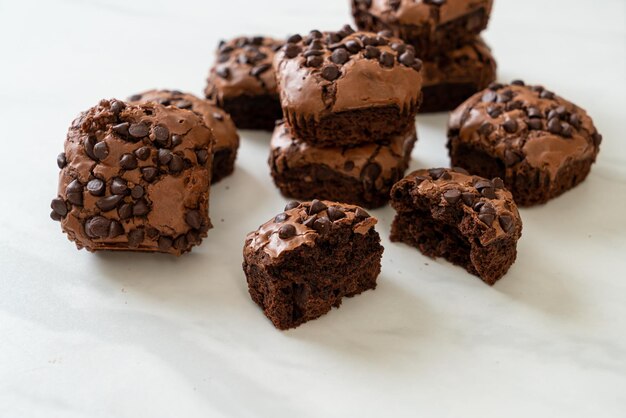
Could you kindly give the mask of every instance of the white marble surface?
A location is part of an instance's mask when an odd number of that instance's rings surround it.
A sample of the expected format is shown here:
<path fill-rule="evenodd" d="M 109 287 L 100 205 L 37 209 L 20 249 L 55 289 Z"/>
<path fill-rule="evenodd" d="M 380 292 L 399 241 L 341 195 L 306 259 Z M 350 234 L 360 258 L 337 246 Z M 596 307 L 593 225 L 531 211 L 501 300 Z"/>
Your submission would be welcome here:
<path fill-rule="evenodd" d="M 517 264 L 494 289 L 445 262 L 427 259 L 411 248 L 390 244 L 387 238 L 393 213 L 390 209 L 376 210 L 386 249 L 379 289 L 348 301 L 328 315 L 287 333 L 275 330 L 249 298 L 240 264 L 244 235 L 280 210 L 285 203 L 271 183 L 266 163 L 268 135 L 245 132 L 236 174 L 213 188 L 211 214 L 216 227 L 202 246 L 181 260 L 157 255 L 93 254 L 77 252 L 48 217 L 50 200 L 55 194 L 57 169 L 55 161 L 72 117 L 104 97 L 121 97 L 151 87 L 173 87 L 200 93 L 219 37 L 254 32 L 278 35 L 315 28 L 332 29 L 350 20 L 346 0 L 274 0 L 269 2 L 198 0 L 40 0 L 0 1 L 0 117 L 2 137 L 0 161 L 0 417 L 360 417 L 625 417 L 626 411 L 626 147 L 624 140 L 626 33 L 625 1 L 498 0 L 488 38 L 499 60 L 501 80 L 520 78 L 544 84 L 588 109 L 605 138 L 599 160 L 586 183 L 545 206 L 522 211 L 525 227 Z M 444 132 L 446 115 L 419 117 L 420 141 L 411 167 L 447 165 Z"/>

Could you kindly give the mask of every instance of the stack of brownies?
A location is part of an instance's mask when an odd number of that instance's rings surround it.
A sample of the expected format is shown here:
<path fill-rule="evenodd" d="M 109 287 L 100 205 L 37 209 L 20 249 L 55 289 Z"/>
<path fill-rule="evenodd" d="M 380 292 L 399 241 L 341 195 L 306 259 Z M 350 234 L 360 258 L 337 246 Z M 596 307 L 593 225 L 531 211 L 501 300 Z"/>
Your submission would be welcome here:
<path fill-rule="evenodd" d="M 480 37 L 480 33 L 487 27 L 494 0 L 351 0 L 354 18 L 359 29 L 373 31 L 388 31 L 413 46 L 424 63 L 423 78 L 423 102 L 420 112 L 432 112 L 452 110 L 473 94 L 487 87 L 496 77 L 496 63 L 489 48 Z"/>
<path fill-rule="evenodd" d="M 340 201 L 370 208 L 380 207 L 388 202 L 391 187 L 404 176 L 416 139 L 415 118 L 421 101 L 422 63 L 416 56 L 414 48 L 396 38 L 370 32 L 355 32 L 349 25 L 336 32 L 312 31 L 305 37 L 298 35 L 291 36 L 275 56 L 274 67 L 284 120 L 276 126 L 271 143 L 270 162 L 273 179 L 284 195 L 304 200 L 316 198 Z"/>

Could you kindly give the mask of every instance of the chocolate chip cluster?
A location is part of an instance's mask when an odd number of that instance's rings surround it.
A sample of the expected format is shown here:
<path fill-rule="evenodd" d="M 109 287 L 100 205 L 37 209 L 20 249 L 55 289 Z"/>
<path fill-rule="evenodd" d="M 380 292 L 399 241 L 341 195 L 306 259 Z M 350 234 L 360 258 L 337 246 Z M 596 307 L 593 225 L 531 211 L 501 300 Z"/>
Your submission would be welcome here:
<path fill-rule="evenodd" d="M 249 67 L 249 75 L 258 79 L 272 67 L 271 61 L 274 52 L 282 47 L 282 42 L 278 42 L 272 39 L 258 36 L 259 37 L 245 37 L 237 38 L 229 42 L 221 41 L 218 50 L 216 73 L 220 78 L 227 80 L 231 79 L 233 64 L 238 66 Z"/>
<path fill-rule="evenodd" d="M 322 235 L 327 234 L 331 229 L 333 223 L 347 217 L 346 212 L 341 208 L 327 205 L 323 202 L 316 199 L 309 204 L 296 201 L 292 201 L 285 206 L 284 212 L 278 215 L 274 219 L 274 223 L 283 223 L 290 220 L 296 223 L 300 223 L 309 229 L 313 230 Z M 293 224 L 287 223 L 278 229 L 278 237 L 284 240 L 288 240 L 297 234 L 296 228 Z M 366 211 L 359 207 L 355 207 L 354 214 L 355 221 L 359 222 L 371 217 Z M 299 217 L 292 219 L 290 218 L 294 215 L 287 212 L 303 206 L 306 207 L 306 217 L 303 219 Z"/>
<path fill-rule="evenodd" d="M 415 50 L 412 46 L 408 45 L 397 39 L 391 38 L 391 33 L 386 31 L 377 34 L 366 32 L 356 32 L 347 24 L 340 31 L 323 33 L 317 30 L 313 30 L 305 37 L 294 35 L 288 38 L 283 50 L 286 58 L 291 59 L 300 58 L 304 66 L 318 70 L 323 78 L 328 81 L 334 81 L 342 75 L 342 66 L 351 60 L 365 59 L 378 61 L 383 68 L 392 68 L 397 64 L 412 68 L 419 72 L 422 67 L 422 61 L 416 58 Z"/>
<path fill-rule="evenodd" d="M 175 236 L 161 234 L 157 229 L 148 225 L 147 218 L 160 198 L 167 200 L 168 196 L 149 196 L 149 187 L 166 176 L 178 177 L 187 169 L 195 167 L 206 168 L 209 157 L 212 137 L 208 128 L 204 127 L 207 136 L 203 146 L 191 149 L 179 147 L 184 141 L 183 135 L 172 134 L 167 126 L 154 117 L 158 104 L 138 106 L 129 105 L 117 100 L 108 101 L 102 100 L 99 105 L 82 114 L 71 126 L 65 153 L 60 154 L 57 159 L 58 166 L 62 170 L 61 185 L 67 184 L 52 202 L 52 219 L 62 221 L 72 213 L 84 227 L 82 231 L 70 231 L 75 235 L 85 234 L 87 240 L 110 240 L 126 233 L 129 249 L 138 248 L 146 238 L 158 242 L 158 249 L 167 253 L 173 246 L 176 251 L 185 251 L 191 245 L 199 242 L 210 227 L 208 217 L 201 214 L 200 207 L 188 208 L 184 218 L 189 228 Z M 195 114 L 185 111 L 201 124 L 201 120 Z"/>

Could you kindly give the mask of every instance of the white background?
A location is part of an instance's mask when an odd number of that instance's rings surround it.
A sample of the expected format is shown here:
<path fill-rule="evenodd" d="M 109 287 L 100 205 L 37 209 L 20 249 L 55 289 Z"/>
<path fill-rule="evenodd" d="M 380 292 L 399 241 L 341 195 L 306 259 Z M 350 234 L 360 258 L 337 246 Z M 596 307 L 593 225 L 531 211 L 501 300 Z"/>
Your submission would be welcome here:
<path fill-rule="evenodd" d="M 0 417 L 196 417 L 219 416 L 314 417 L 622 417 L 626 416 L 626 137 L 624 121 L 626 38 L 625 0 L 580 1 L 556 0 L 498 0 L 486 39 L 494 48 L 503 82 L 517 78 L 545 85 L 589 110 L 605 140 L 598 162 L 585 184 L 544 206 L 522 211 L 525 224 L 516 265 L 493 289 L 449 263 L 427 259 L 413 249 L 387 241 L 393 211 L 389 209 L 375 211 L 386 250 L 378 289 L 345 302 L 340 309 L 288 333 L 275 330 L 249 298 L 241 266 L 244 235 L 280 211 L 285 202 L 271 183 L 267 163 L 268 134 L 245 132 L 235 175 L 218 184 L 211 192 L 211 214 L 215 227 L 203 245 L 180 259 L 157 255 L 79 253 L 49 218 L 49 202 L 56 194 L 56 155 L 61 151 L 66 130 L 74 116 L 104 98 L 121 97 L 152 87 L 178 88 L 200 94 L 217 40 L 239 34 L 265 33 L 278 36 L 315 29 L 334 29 L 351 20 L 346 0 L 276 0 L 259 2 L 239 0 L 92 0 L 0 0 Z M 446 115 L 418 117 L 420 141 L 413 155 L 412 168 L 446 165 L 445 134 Z"/>

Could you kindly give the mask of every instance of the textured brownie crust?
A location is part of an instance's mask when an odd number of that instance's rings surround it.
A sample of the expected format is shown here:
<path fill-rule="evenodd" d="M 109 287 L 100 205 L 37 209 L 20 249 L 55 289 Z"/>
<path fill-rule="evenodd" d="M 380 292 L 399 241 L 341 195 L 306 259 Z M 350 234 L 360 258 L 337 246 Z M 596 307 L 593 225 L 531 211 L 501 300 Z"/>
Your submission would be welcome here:
<path fill-rule="evenodd" d="M 389 138 L 403 133 L 414 120 L 421 100 L 421 74 L 422 62 L 416 58 L 414 49 L 404 44 L 401 40 L 374 33 L 355 32 L 348 25 L 337 32 L 326 32 L 312 31 L 304 38 L 294 34 L 276 55 L 275 64 L 278 86 L 284 115 L 292 129 L 294 136 L 313 145 L 324 147 L 356 145 Z"/>
<path fill-rule="evenodd" d="M 417 138 L 414 124 L 406 134 L 393 138 L 388 144 L 370 144 L 354 147 L 317 148 L 293 137 L 290 133 L 287 125 L 283 124 L 277 126 L 272 139 L 269 164 L 274 182 L 285 196 L 306 200 L 318 197 L 328 200 L 335 200 L 371 208 L 383 206 L 389 201 L 389 193 L 393 185 L 402 178 L 411 158 L 411 153 Z"/>
<path fill-rule="evenodd" d="M 492 285 L 504 275 L 516 259 L 516 244 L 521 236 L 522 224 L 517 207 L 510 192 L 505 189 L 502 180 L 498 178 L 491 181 L 477 176 L 472 176 L 462 169 L 434 169 L 416 171 L 397 183 L 392 190 L 392 205 L 398 213 L 392 225 L 391 238 L 392 242 L 402 242 L 418 248 L 421 252 L 430 257 L 442 257 L 478 276 L 487 284 Z"/>
<path fill-rule="evenodd" d="M 216 63 L 210 70 L 204 95 L 230 114 L 239 129 L 259 129 L 269 131 L 273 130 L 274 122 L 282 118 L 274 71 L 272 65 L 276 50 L 282 46 L 283 42 L 271 38 L 259 36 L 255 37 L 240 37 L 227 41 L 221 42 L 216 53 Z"/>
<path fill-rule="evenodd" d="M 192 110 L 202 116 L 206 125 L 212 130 L 215 138 L 211 182 L 216 183 L 233 172 L 240 140 L 236 127 L 231 118 L 225 111 L 209 101 L 201 99 L 193 95 L 175 90 L 151 90 L 130 96 L 129 102 L 138 103 L 155 102 L 165 106 L 173 105 L 179 108 Z"/>
<path fill-rule="evenodd" d="M 178 255 L 188 251 L 202 240 L 211 226 L 208 211 L 212 159 L 213 135 L 200 116 L 193 112 L 171 106 L 165 107 L 154 102 L 134 105 L 115 100 L 102 100 L 99 104 L 80 115 L 71 125 L 65 144 L 65 152 L 58 156 L 57 161 L 61 170 L 57 197 L 52 202 L 52 219 L 60 221 L 63 230 L 79 249 L 85 248 L 90 251 L 107 250 L 119 250 L 168 253 Z"/>
<path fill-rule="evenodd" d="M 453 166 L 462 167 L 475 174 L 485 177 L 501 177 L 519 205 L 526 206 L 544 203 L 574 187 L 585 179 L 596 159 L 602 139 L 591 119 L 584 110 L 540 86 L 527 86 L 520 80 L 508 85 L 492 84 L 488 89 L 473 96 L 452 113 L 449 124 L 448 145 Z"/>
<path fill-rule="evenodd" d="M 415 47 L 422 59 L 432 58 L 438 55 L 443 51 L 453 50 L 465 44 L 471 43 L 477 35 L 487 27 L 489 21 L 493 0 L 467 1 L 463 0 L 426 1 L 418 0 L 352 0 L 352 11 L 357 26 L 360 30 L 377 32 L 382 31 L 387 31 Z"/>
<path fill-rule="evenodd" d="M 244 248 L 243 268 L 247 278 L 250 295 L 277 328 L 283 330 L 296 327 L 305 322 L 315 319 L 328 312 L 334 307 L 339 307 L 343 297 L 350 297 L 376 287 L 376 280 L 380 272 L 383 249 L 380 243 L 380 238 L 374 227 L 377 221 L 359 207 L 315 200 L 307 203 L 292 202 L 279 215 L 248 235 Z"/>
<path fill-rule="evenodd" d="M 424 61 L 423 75 L 424 79 L 422 92 L 423 100 L 420 109 L 420 113 L 439 112 L 453 110 L 474 94 L 486 88 L 496 79 L 497 65 L 491 51 L 481 38 L 476 38 L 473 42 L 451 51 L 442 53 L 431 59 Z"/>

